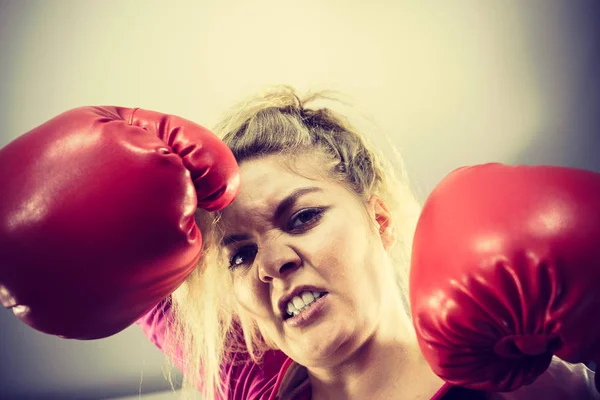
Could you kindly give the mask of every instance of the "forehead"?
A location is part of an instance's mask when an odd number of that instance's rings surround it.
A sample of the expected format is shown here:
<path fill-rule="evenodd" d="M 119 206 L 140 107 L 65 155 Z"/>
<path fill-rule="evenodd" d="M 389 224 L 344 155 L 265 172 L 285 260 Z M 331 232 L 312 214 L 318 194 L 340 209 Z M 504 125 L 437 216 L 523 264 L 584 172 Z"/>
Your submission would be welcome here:
<path fill-rule="evenodd" d="M 309 156 L 300 156 L 292 160 L 284 156 L 274 155 L 243 162 L 240 166 L 240 174 L 241 186 L 240 191 L 234 202 L 224 211 L 233 211 L 237 209 L 250 207 L 254 209 L 260 206 L 267 207 L 276 207 L 280 200 L 297 189 L 310 186 L 322 189 L 337 185 L 327 180 L 323 170 L 323 165 L 314 158 Z"/>

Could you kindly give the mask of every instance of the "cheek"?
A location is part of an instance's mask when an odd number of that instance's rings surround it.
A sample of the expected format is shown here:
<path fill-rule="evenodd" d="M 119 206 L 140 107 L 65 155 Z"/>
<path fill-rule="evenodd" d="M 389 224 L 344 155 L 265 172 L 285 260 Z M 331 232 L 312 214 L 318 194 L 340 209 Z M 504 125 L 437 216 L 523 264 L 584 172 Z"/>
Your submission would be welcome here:
<path fill-rule="evenodd" d="M 322 257 L 327 261 L 332 262 L 324 265 L 338 265 L 338 273 L 348 273 L 355 270 L 363 270 L 365 262 L 372 250 L 371 236 L 367 226 L 356 216 L 347 216 L 344 218 L 337 218 L 323 234 L 321 239 L 322 253 Z M 322 246 L 322 243 L 328 243 L 328 246 Z"/>
<path fill-rule="evenodd" d="M 268 307 L 268 292 L 266 292 L 264 288 L 256 284 L 256 280 L 247 276 L 245 277 L 234 277 L 233 282 L 233 290 L 235 300 L 241 311 L 250 315 L 254 318 L 270 318 L 270 313 Z"/>
<path fill-rule="evenodd" d="M 324 234 L 324 239 L 328 245 L 323 247 L 320 265 L 326 266 L 325 271 L 331 279 L 348 288 L 361 287 L 361 297 L 365 297 L 367 293 L 372 294 L 380 289 L 381 275 L 383 271 L 382 260 L 382 247 L 375 234 L 360 215 L 354 215 L 353 218 L 340 218 L 336 224 Z M 357 293 L 354 289 L 351 293 Z"/>

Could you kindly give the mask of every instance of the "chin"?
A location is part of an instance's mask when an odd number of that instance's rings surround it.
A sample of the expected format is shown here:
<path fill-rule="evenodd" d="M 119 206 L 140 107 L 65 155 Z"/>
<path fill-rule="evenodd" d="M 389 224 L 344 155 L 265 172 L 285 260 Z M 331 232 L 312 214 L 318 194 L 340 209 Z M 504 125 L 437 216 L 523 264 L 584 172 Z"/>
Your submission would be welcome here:
<path fill-rule="evenodd" d="M 307 367 L 322 367 L 336 364 L 339 359 L 343 359 L 345 354 L 351 352 L 357 345 L 355 331 L 338 323 L 322 324 L 311 332 L 305 334 L 300 338 L 295 338 L 293 342 L 288 347 L 291 351 L 289 355 L 298 362 Z"/>

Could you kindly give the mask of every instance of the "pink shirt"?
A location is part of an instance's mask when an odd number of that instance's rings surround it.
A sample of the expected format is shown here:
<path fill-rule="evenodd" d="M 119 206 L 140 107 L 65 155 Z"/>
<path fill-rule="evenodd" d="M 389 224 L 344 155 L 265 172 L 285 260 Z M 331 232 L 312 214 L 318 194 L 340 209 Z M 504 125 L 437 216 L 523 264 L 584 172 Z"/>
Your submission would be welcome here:
<path fill-rule="evenodd" d="M 238 355 L 224 367 L 225 380 L 228 384 L 228 398 L 235 400 L 311 400 L 311 391 L 305 368 L 296 363 L 280 351 L 271 351 L 265 354 L 263 363 L 257 364 L 243 355 Z M 581 400 L 600 399 L 594 385 L 594 373 L 582 364 L 570 364 L 555 358 L 546 372 L 532 384 L 510 393 L 487 393 L 472 391 L 446 384 L 429 400 L 478 399 L 501 400 L 522 400 L 536 398 L 548 400 L 577 399 Z M 163 350 L 167 322 L 170 309 L 170 302 L 165 300 L 138 321 L 144 333 L 159 349 Z M 166 354 L 175 361 L 175 354 Z"/>

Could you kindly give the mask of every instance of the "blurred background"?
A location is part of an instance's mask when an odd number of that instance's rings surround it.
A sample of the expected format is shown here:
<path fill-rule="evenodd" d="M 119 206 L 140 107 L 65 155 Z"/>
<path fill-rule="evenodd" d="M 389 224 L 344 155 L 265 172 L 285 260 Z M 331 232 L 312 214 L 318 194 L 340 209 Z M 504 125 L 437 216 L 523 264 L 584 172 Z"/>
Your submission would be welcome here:
<path fill-rule="evenodd" d="M 596 1 L 530 0 L 476 1 L 306 0 L 301 2 L 256 0 L 143 1 L 139 0 L 0 0 L 0 146 L 64 110 L 83 105 L 119 105 L 145 108 L 176 114 L 211 127 L 225 109 L 267 85 L 286 83 L 301 89 L 334 89 L 348 95 L 381 132 L 386 133 L 401 152 L 419 199 L 423 199 L 438 181 L 457 166 L 487 162 L 564 165 L 600 171 L 600 134 L 597 121 L 600 114 L 600 4 Z M 0 399 L 129 399 L 159 400 L 176 398 L 163 375 L 163 356 L 135 326 L 107 339 L 89 342 L 63 340 L 32 331 L 5 309 L 0 310 Z"/>

